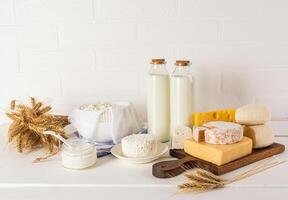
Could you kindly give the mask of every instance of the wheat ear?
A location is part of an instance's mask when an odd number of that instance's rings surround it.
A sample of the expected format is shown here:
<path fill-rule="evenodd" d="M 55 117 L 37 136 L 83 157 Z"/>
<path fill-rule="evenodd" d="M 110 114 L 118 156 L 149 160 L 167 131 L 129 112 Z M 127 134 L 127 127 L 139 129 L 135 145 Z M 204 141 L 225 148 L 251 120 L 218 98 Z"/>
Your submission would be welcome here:
<path fill-rule="evenodd" d="M 250 176 L 254 175 L 263 171 L 284 163 L 288 161 L 287 160 L 277 161 L 273 161 L 274 158 L 270 159 L 266 160 L 268 161 L 263 162 L 256 166 L 248 170 L 229 179 L 224 179 L 219 176 L 217 176 L 210 172 L 206 171 L 202 169 L 197 169 L 193 173 L 189 174 L 186 174 L 187 179 L 188 177 L 189 182 L 179 185 L 178 186 L 179 190 L 183 192 L 205 192 L 214 189 L 218 188 L 223 187 L 228 184 L 238 181 Z"/>

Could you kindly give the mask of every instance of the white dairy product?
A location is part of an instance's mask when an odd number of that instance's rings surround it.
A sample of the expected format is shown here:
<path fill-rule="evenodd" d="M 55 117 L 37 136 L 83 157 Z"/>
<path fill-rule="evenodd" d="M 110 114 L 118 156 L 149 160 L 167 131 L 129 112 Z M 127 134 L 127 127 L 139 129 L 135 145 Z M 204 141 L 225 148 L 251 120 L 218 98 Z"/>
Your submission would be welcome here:
<path fill-rule="evenodd" d="M 267 125 L 256 125 L 254 126 L 245 126 L 244 131 L 244 135 L 252 139 L 253 143 L 253 148 L 261 148 L 266 147 L 274 143 L 274 135 L 273 131 L 271 127 Z"/>
<path fill-rule="evenodd" d="M 121 138 L 131 134 L 136 133 L 140 131 L 142 127 L 142 122 L 139 118 L 131 102 L 125 102 L 98 103 L 82 105 L 82 106 L 73 110 L 68 119 L 77 130 L 80 135 L 85 138 L 98 143 L 112 143 L 116 144 L 120 142 Z"/>
<path fill-rule="evenodd" d="M 175 132 L 172 137 L 172 149 L 184 149 L 184 141 L 187 139 L 192 138 L 192 131 L 190 127 L 185 126 L 181 126 L 177 128 L 176 128 Z"/>
<path fill-rule="evenodd" d="M 189 126 L 189 118 L 192 112 L 193 104 L 192 95 L 193 87 L 192 80 L 190 77 L 182 76 L 172 76 L 171 79 L 171 100 L 170 98 L 171 106 L 171 125 L 170 123 L 171 129 L 171 133 L 174 134 L 178 126 Z"/>
<path fill-rule="evenodd" d="M 156 137 L 156 139 L 162 142 L 166 142 L 169 140 L 170 118 L 170 82 L 168 74 L 164 75 L 156 74 L 149 74 L 147 82 L 147 104 L 148 126 L 148 132 Z"/>
<path fill-rule="evenodd" d="M 77 138 L 72 138 L 74 139 L 70 139 L 67 141 L 71 146 L 71 147 L 64 144 L 63 146 L 62 153 L 62 165 L 67 168 L 74 169 L 80 169 L 87 168 L 95 164 L 97 159 L 97 157 L 96 146 L 84 140 Z"/>
<path fill-rule="evenodd" d="M 193 137 L 195 141 L 200 142 L 204 140 L 206 143 L 215 144 L 231 144 L 236 143 L 242 140 L 243 136 L 243 128 L 241 125 L 234 123 L 230 122 L 218 121 L 213 121 L 205 124 L 199 127 L 195 127 L 193 131 Z"/>
<path fill-rule="evenodd" d="M 271 119 L 271 114 L 269 110 L 266 106 L 259 104 L 249 104 L 237 109 L 236 112 L 235 118 L 237 123 L 245 125 L 260 125 L 264 124 Z"/>
<path fill-rule="evenodd" d="M 204 142 L 205 140 L 205 131 L 209 129 L 208 128 L 201 126 L 194 126 L 193 128 L 193 132 L 192 136 L 195 141 L 198 142 Z"/>
<path fill-rule="evenodd" d="M 149 134 L 135 134 L 133 135 L 127 136 L 121 139 L 121 145 L 123 154 L 128 157 L 134 157 L 132 158 L 143 157 L 147 157 L 155 155 L 157 152 L 157 142 L 153 135 Z"/>

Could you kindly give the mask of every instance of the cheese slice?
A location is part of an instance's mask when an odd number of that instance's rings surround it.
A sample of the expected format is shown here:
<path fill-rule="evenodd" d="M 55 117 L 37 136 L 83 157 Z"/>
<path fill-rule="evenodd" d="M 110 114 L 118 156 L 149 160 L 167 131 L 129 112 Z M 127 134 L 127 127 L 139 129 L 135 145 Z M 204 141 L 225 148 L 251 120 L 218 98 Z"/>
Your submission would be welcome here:
<path fill-rule="evenodd" d="M 252 141 L 251 139 L 247 137 L 243 137 L 243 139 L 239 142 L 234 144 L 224 145 L 220 145 L 210 144 L 203 142 L 198 143 L 192 139 L 189 139 L 185 141 L 184 146 L 184 150 L 187 154 L 212 163 L 217 165 L 220 166 L 242 157 L 251 153 L 252 151 Z"/>
<path fill-rule="evenodd" d="M 270 112 L 266 106 L 258 104 L 249 104 L 237 109 L 235 118 L 237 123 L 245 125 L 261 125 L 270 120 L 271 119 L 271 115 Z"/>
<path fill-rule="evenodd" d="M 235 122 L 235 109 L 227 109 L 223 110 L 218 110 L 214 111 L 204 112 L 195 113 L 192 118 L 191 123 L 192 124 L 196 126 L 200 126 L 204 124 L 205 123 L 212 121 L 220 121 Z"/>
<path fill-rule="evenodd" d="M 274 143 L 274 137 L 273 130 L 267 125 L 257 125 L 255 126 L 246 126 L 244 129 L 244 135 L 252 139 L 253 143 L 253 148 L 261 148 L 266 147 Z"/>
<path fill-rule="evenodd" d="M 184 126 L 179 126 L 181 127 L 176 128 L 175 132 L 172 137 L 172 149 L 183 149 L 184 147 L 184 141 L 187 139 L 192 138 L 192 131 L 190 127 Z"/>

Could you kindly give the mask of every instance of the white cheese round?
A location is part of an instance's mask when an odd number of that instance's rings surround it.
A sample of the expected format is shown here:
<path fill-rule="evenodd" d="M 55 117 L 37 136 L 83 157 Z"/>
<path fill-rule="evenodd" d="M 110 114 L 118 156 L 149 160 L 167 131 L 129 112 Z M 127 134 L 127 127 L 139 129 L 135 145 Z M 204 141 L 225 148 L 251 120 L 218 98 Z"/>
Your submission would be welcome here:
<path fill-rule="evenodd" d="M 263 124 L 271 119 L 271 115 L 270 112 L 266 106 L 258 104 L 249 104 L 237 109 L 236 112 L 235 119 L 237 123 L 245 125 L 259 125 Z"/>
<path fill-rule="evenodd" d="M 157 142 L 153 135 L 149 134 L 133 134 L 135 135 L 130 135 L 123 138 L 121 140 L 122 151 L 125 156 L 130 157 L 147 157 L 155 155 L 157 152 Z"/>
<path fill-rule="evenodd" d="M 242 140 L 243 136 L 243 128 L 241 125 L 234 123 L 230 122 L 218 121 L 212 121 L 214 122 L 209 122 L 203 125 L 206 129 L 204 130 L 204 134 L 205 142 L 212 144 L 231 144 L 236 143 Z"/>
<path fill-rule="evenodd" d="M 255 126 L 246 126 L 244 129 L 244 135 L 252 139 L 253 143 L 253 148 L 261 148 L 266 147 L 274 143 L 274 137 L 273 130 L 267 125 L 257 125 Z"/>

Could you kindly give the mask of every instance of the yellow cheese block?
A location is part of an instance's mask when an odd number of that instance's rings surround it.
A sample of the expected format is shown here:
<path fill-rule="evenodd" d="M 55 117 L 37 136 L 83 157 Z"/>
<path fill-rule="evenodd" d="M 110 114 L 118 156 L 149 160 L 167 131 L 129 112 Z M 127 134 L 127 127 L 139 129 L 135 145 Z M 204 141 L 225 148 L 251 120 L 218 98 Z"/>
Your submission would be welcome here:
<path fill-rule="evenodd" d="M 222 121 L 231 122 L 235 122 L 235 114 L 236 110 L 234 109 L 227 109 L 223 110 L 219 110 L 206 112 L 193 113 L 195 114 L 192 116 L 191 125 L 200 126 L 208 122 L 213 121 Z"/>
<path fill-rule="evenodd" d="M 251 153 L 252 151 L 252 141 L 251 139 L 247 137 L 243 137 L 243 138 L 240 142 L 232 144 L 225 145 L 221 144 L 210 144 L 203 142 L 198 143 L 192 139 L 187 139 L 184 143 L 184 151 L 188 154 L 201 159 L 215 164 L 219 166 L 225 164 L 242 157 Z"/>

